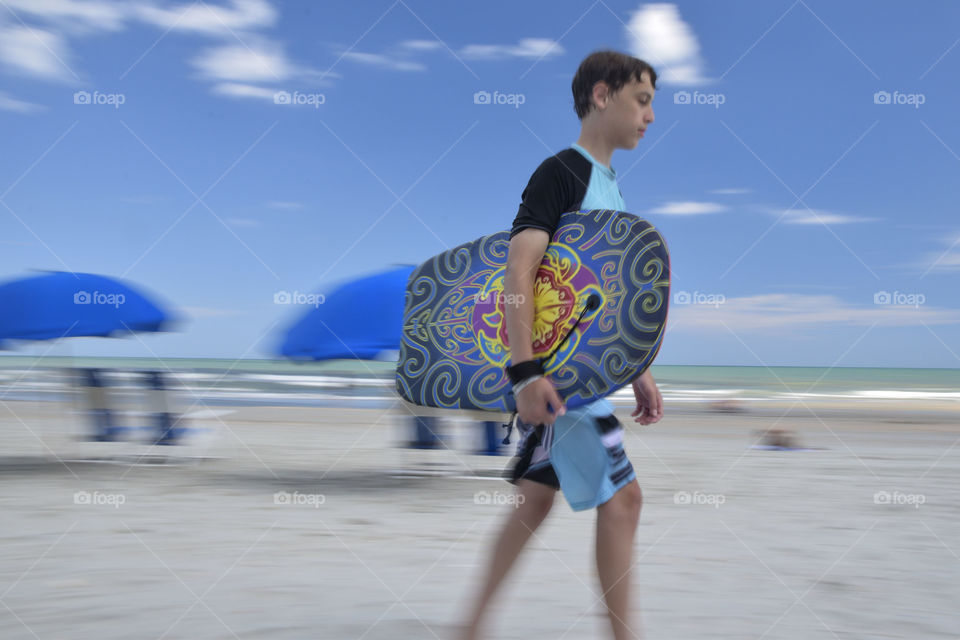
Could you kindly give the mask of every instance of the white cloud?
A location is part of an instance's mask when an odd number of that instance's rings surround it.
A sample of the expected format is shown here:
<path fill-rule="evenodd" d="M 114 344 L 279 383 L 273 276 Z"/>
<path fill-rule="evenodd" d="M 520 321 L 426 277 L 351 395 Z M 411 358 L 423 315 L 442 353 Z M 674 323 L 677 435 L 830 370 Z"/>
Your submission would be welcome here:
<path fill-rule="evenodd" d="M 666 84 L 689 85 L 710 82 L 703 74 L 703 64 L 700 54 L 700 46 L 696 35 L 688 24 L 684 22 L 676 5 L 669 3 L 654 3 L 641 6 L 633 15 L 626 28 L 632 54 L 647 61 L 657 70 L 658 78 Z"/>
<path fill-rule="evenodd" d="M 392 70 L 403 71 L 423 71 L 427 69 L 422 63 L 399 59 L 395 57 L 379 54 L 351 51 L 343 54 L 343 58 L 360 63 Z"/>
<path fill-rule="evenodd" d="M 289 60 L 279 44 L 251 35 L 247 30 L 270 26 L 276 22 L 277 13 L 265 0 L 235 0 L 222 6 L 199 2 L 163 7 L 145 3 L 81 2 L 74 0 L 11 0 L 12 6 L 51 24 L 50 30 L 17 26 L 0 27 L 0 62 L 15 71 L 43 79 L 61 80 L 76 76 L 69 67 L 70 57 L 67 42 L 61 33 L 76 30 L 76 25 L 103 30 L 120 30 L 129 22 L 141 21 L 165 30 L 195 33 L 199 35 L 236 37 L 241 42 L 210 48 L 201 52 L 192 62 L 207 79 L 224 82 L 253 82 L 286 80 L 300 71 Z M 245 93 L 236 87 L 221 87 L 216 88 L 217 93 L 234 97 L 249 97 L 250 92 Z"/>
<path fill-rule="evenodd" d="M 21 113 L 29 113 L 46 107 L 32 103 L 23 101 L 12 97 L 0 90 L 0 110 Z"/>
<path fill-rule="evenodd" d="M 719 189 L 708 190 L 707 193 L 721 195 L 741 195 L 745 194 L 752 193 L 752 189 L 744 188 L 721 188 Z"/>
<path fill-rule="evenodd" d="M 940 250 L 927 253 L 917 267 L 921 270 L 924 275 L 929 272 L 936 272 L 947 273 L 960 272 L 960 236 L 955 237 L 941 238 L 938 239 L 947 247 L 943 250 Z"/>
<path fill-rule="evenodd" d="M 515 45 L 487 44 L 473 44 L 467 45 L 458 53 L 462 57 L 468 59 L 491 59 L 522 58 L 535 59 L 558 56 L 564 53 L 564 49 L 555 40 L 543 38 L 523 38 Z"/>
<path fill-rule="evenodd" d="M 328 81 L 332 79 L 342 78 L 341 74 L 337 72 L 329 70 L 322 70 L 305 67 L 297 67 L 298 77 L 306 81 L 316 84 L 320 84 L 327 85 L 332 84 Z"/>
<path fill-rule="evenodd" d="M 178 5 L 160 6 L 153 0 L 4 0 L 4 4 L 14 12 L 50 23 L 65 31 L 121 31 L 131 22 L 140 22 L 154 26 L 164 31 L 183 32 L 222 37 L 234 37 L 241 32 L 247 32 L 275 25 L 278 16 L 276 11 L 267 0 L 228 0 L 223 6 L 211 2 L 184 2 Z"/>
<path fill-rule="evenodd" d="M 253 85 L 241 83 L 217 83 L 212 90 L 215 94 L 233 98 L 245 98 L 264 99 L 273 102 L 276 92 L 274 89 Z"/>
<path fill-rule="evenodd" d="M 12 25 L 5 28 L 0 25 L 0 62 L 13 71 L 47 80 L 65 80 L 76 77 L 67 64 L 70 56 L 66 40 L 56 33 L 38 28 L 29 28 L 17 25 Z"/>
<path fill-rule="evenodd" d="M 728 207 L 719 203 L 707 202 L 685 201 L 669 201 L 649 212 L 653 214 L 668 215 L 696 215 L 720 213 L 726 211 Z"/>
<path fill-rule="evenodd" d="M 286 57 L 279 45 L 265 40 L 259 40 L 248 45 L 234 44 L 209 48 L 191 62 L 207 79 L 230 82 L 261 82 L 282 81 L 295 74 L 296 70 Z"/>
<path fill-rule="evenodd" d="M 83 32 L 92 30 L 109 31 L 118 31 L 123 29 L 131 4 L 112 1 L 84 0 L 4 0 L 3 4 L 18 15 L 30 16 L 54 23 L 66 30 Z"/>
<path fill-rule="evenodd" d="M 779 216 L 783 215 L 782 222 L 786 224 L 819 225 L 822 224 L 830 225 L 855 223 L 876 221 L 876 218 L 848 215 L 823 210 L 813 209 L 792 209 L 785 213 L 781 210 L 769 210 L 769 213 Z"/>
<path fill-rule="evenodd" d="M 960 271 L 960 251 L 955 250 L 952 252 L 948 252 L 945 254 L 938 254 L 931 263 L 934 267 L 930 270 L 951 271 Z"/>
<path fill-rule="evenodd" d="M 161 8 L 153 5 L 138 5 L 134 11 L 139 19 L 165 30 L 184 31 L 224 37 L 232 37 L 239 31 L 246 31 L 273 26 L 277 20 L 277 12 L 266 0 L 231 0 L 230 6 L 217 6 L 207 2 L 188 2 L 180 5 Z"/>
<path fill-rule="evenodd" d="M 401 48 L 420 51 L 429 51 L 443 48 L 443 43 L 437 40 L 408 40 L 400 43 Z"/>
<path fill-rule="evenodd" d="M 276 89 L 258 85 L 294 80 L 318 84 L 337 74 L 321 74 L 315 70 L 297 65 L 288 58 L 281 44 L 257 35 L 256 30 L 275 26 L 279 14 L 267 0 L 211 0 L 200 2 L 181 0 L 175 4 L 161 3 L 156 0 L 4 0 L 3 5 L 10 8 L 10 12 L 44 25 L 30 29 L 13 23 L 5 15 L 9 12 L 0 10 L 0 65 L 10 71 L 45 80 L 79 80 L 72 67 L 68 38 L 99 31 L 119 31 L 138 23 L 156 27 L 162 34 L 177 33 L 210 38 L 225 38 L 230 41 L 200 51 L 191 62 L 205 80 L 211 81 L 213 94 L 236 99 L 272 99 Z M 30 104 L 6 97 L 0 104 L 0 110 L 25 111 L 31 108 Z M 410 41 L 410 46 L 421 49 L 431 47 L 428 41 Z"/>
<path fill-rule="evenodd" d="M 302 203 L 290 201 L 272 201 L 267 203 L 267 207 L 275 209 L 290 210 L 297 210 L 302 209 L 304 205 Z"/>
<path fill-rule="evenodd" d="M 356 51 L 349 51 L 343 54 L 343 58 L 358 63 L 390 70 L 409 72 L 425 71 L 428 67 L 416 59 L 416 55 L 444 48 L 444 44 L 437 40 L 414 40 L 404 40 L 383 53 L 375 53 Z M 524 38 L 516 44 L 471 44 L 464 47 L 457 54 L 462 58 L 469 59 L 498 60 L 516 58 L 538 59 L 562 54 L 564 51 L 555 40 L 541 38 Z"/>
<path fill-rule="evenodd" d="M 739 335 L 741 331 L 772 330 L 803 327 L 871 326 L 876 322 L 878 326 L 915 326 L 960 323 L 960 310 L 939 308 L 927 306 L 876 304 L 853 305 L 836 296 L 776 293 L 751 296 L 727 298 L 720 304 L 677 304 L 671 299 L 670 314 L 678 329 L 694 327 L 718 329 L 727 332 L 724 324 Z"/>

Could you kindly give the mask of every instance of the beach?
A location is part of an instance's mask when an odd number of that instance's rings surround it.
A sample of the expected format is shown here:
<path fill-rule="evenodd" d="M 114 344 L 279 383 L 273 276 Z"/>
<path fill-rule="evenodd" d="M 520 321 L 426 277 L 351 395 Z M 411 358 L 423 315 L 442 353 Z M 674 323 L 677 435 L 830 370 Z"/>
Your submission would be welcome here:
<path fill-rule="evenodd" d="M 451 422 L 451 450 L 427 451 L 399 447 L 407 432 L 405 410 L 242 406 L 193 421 L 197 441 L 181 447 L 149 447 L 143 444 L 78 442 L 80 416 L 62 403 L 7 401 L 0 408 L 5 447 L 0 471 L 4 526 L 0 530 L 0 638 L 450 638 L 479 579 L 493 537 L 513 500 L 511 486 L 499 477 L 510 458 L 469 454 L 480 427 L 468 421 Z M 672 411 L 668 403 L 663 421 L 647 427 L 632 424 L 626 409 L 617 410 L 628 431 L 625 442 L 644 494 L 633 579 L 638 638 L 957 638 L 960 633 L 960 517 L 960 427 L 948 412 L 913 420 L 876 409 L 825 417 L 800 410 L 781 420 L 772 412 L 719 413 L 690 409 Z M 489 638 L 600 638 L 607 632 L 593 561 L 594 512 L 573 513 L 561 496 L 508 581 L 491 615 Z M 805 451 L 750 450 L 754 435 L 775 424 L 794 433 Z"/>

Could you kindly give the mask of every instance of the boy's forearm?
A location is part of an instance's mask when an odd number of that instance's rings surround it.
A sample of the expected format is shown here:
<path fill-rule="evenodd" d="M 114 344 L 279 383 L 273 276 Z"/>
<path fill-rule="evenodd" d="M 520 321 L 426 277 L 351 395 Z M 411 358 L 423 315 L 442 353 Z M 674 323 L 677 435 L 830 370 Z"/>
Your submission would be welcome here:
<path fill-rule="evenodd" d="M 511 360 L 513 364 L 533 359 L 532 330 L 534 315 L 533 286 L 536 273 L 524 274 L 516 274 L 508 270 L 504 278 L 504 293 L 506 301 L 504 307 L 505 319 L 511 354 Z"/>
<path fill-rule="evenodd" d="M 645 377 L 648 376 L 652 378 L 652 374 L 649 368 L 642 373 L 635 377 L 631 382 L 635 384 Z"/>

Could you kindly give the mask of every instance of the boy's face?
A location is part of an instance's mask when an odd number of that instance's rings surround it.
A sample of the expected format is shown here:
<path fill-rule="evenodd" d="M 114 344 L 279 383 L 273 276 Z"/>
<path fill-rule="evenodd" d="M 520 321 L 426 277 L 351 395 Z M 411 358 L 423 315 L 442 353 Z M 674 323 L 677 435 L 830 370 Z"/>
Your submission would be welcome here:
<path fill-rule="evenodd" d="M 655 120 L 652 106 L 655 90 L 650 83 L 648 74 L 644 71 L 639 82 L 633 78 L 614 94 L 609 94 L 604 83 L 599 83 L 595 88 L 594 93 L 598 114 L 615 148 L 634 149 L 643 136 L 647 126 Z"/>

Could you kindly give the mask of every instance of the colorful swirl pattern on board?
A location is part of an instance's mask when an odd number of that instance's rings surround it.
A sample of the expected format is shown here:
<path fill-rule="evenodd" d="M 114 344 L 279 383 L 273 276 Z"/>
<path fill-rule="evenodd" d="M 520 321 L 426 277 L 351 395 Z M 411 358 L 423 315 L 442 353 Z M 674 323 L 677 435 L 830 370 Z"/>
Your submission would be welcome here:
<path fill-rule="evenodd" d="M 651 365 L 662 343 L 667 318 L 670 282 L 669 254 L 664 239 L 650 223 L 631 214 L 609 210 L 585 210 L 563 214 L 535 278 L 533 344 L 535 357 L 546 358 L 543 365 L 569 408 L 583 405 L 605 396 L 625 385 Z M 505 368 L 510 358 L 504 309 L 519 302 L 504 292 L 504 277 L 510 234 L 504 231 L 480 238 L 435 256 L 413 271 L 407 287 L 400 357 L 397 369 L 397 390 L 404 399 L 419 406 L 459 409 L 513 411 L 514 402 Z M 600 304 L 589 312 L 584 306 L 591 295 L 599 297 Z"/>

